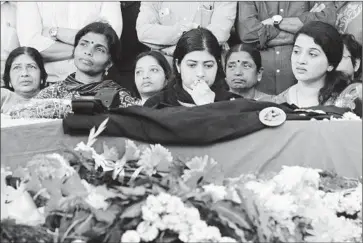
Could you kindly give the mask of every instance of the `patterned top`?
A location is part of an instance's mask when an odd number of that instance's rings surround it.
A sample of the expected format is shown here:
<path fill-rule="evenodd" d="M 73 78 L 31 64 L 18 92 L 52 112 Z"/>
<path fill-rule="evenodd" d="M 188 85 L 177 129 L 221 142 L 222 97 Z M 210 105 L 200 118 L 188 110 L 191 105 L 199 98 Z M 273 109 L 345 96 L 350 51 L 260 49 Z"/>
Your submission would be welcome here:
<path fill-rule="evenodd" d="M 72 99 L 77 98 L 83 96 L 93 96 L 100 90 L 104 88 L 113 88 L 119 90 L 120 102 L 120 107 L 126 107 L 140 104 L 139 100 L 131 96 L 129 92 L 124 88 L 115 82 L 111 80 L 104 80 L 104 81 L 87 84 L 82 83 L 75 79 L 75 73 L 69 75 L 65 80 L 52 85 L 40 91 L 38 95 L 34 99 Z"/>
<path fill-rule="evenodd" d="M 337 14 L 336 27 L 340 33 L 346 33 L 354 35 L 357 41 L 362 44 L 362 2 L 337 2 L 335 3 L 338 9 Z"/>
<path fill-rule="evenodd" d="M 339 107 L 344 107 L 349 108 L 353 110 L 356 108 L 356 100 L 362 100 L 362 83 L 356 82 L 358 83 L 353 83 L 348 86 L 341 92 L 337 98 L 333 100 L 332 98 L 326 101 L 323 105 L 333 105 Z M 269 101 L 274 102 L 279 104 L 286 103 L 290 104 L 294 104 L 298 106 L 295 101 L 296 101 L 296 85 L 294 85 L 280 94 L 271 98 L 262 100 L 265 101 Z"/>

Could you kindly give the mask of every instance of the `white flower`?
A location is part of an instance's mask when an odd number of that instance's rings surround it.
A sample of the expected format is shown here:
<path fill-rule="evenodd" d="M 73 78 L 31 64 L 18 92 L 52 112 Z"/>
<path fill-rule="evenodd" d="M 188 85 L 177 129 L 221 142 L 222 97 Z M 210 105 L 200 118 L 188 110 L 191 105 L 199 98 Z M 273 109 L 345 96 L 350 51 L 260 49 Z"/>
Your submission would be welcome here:
<path fill-rule="evenodd" d="M 221 186 L 212 184 L 208 184 L 203 186 L 204 191 L 210 195 L 211 195 L 213 201 L 216 202 L 222 200 L 224 200 L 227 194 L 226 189 L 224 186 Z"/>
<path fill-rule="evenodd" d="M 194 172 L 203 172 L 209 163 L 211 167 L 212 166 L 213 166 L 217 164 L 217 163 L 213 158 L 209 158 L 208 154 L 203 157 L 197 157 L 197 156 L 191 159 L 190 161 L 186 162 L 186 165 L 189 169 L 184 170 L 184 172 L 182 176 L 183 181 L 187 181 L 193 173 Z"/>
<path fill-rule="evenodd" d="M 178 237 L 180 241 L 181 240 L 183 242 L 191 242 L 189 239 L 189 234 L 187 232 L 184 232 L 180 233 Z"/>
<path fill-rule="evenodd" d="M 97 152 L 93 149 L 93 148 L 85 144 L 84 142 L 81 142 L 77 144 L 75 149 L 73 150 L 81 152 L 83 156 L 84 155 L 87 159 L 92 159 L 92 155 Z"/>
<path fill-rule="evenodd" d="M 85 180 L 81 180 L 82 185 L 85 187 L 88 193 L 87 197 L 85 199 L 86 202 L 90 205 L 96 209 L 101 209 L 105 210 L 108 208 L 109 204 L 106 200 L 108 198 L 116 196 L 116 195 L 105 188 L 105 186 L 100 186 L 96 187 L 90 184 L 86 181 Z"/>
<path fill-rule="evenodd" d="M 176 225 L 174 226 L 174 230 L 177 232 L 179 232 L 179 234 L 186 234 L 190 232 L 190 228 L 191 228 L 189 224 L 185 222 L 182 222 L 180 219 L 180 222 Z"/>
<path fill-rule="evenodd" d="M 229 237 L 223 237 L 218 241 L 223 243 L 227 243 L 232 242 L 230 243 L 234 242 L 238 242 L 234 239 Z"/>
<path fill-rule="evenodd" d="M 166 212 L 169 213 L 177 213 L 178 211 L 182 211 L 184 208 L 184 204 L 180 198 L 175 196 L 172 196 L 168 202 L 168 204 L 166 206 Z"/>
<path fill-rule="evenodd" d="M 57 173 L 57 177 L 60 178 L 64 177 L 64 176 L 68 177 L 72 175 L 72 174 L 76 172 L 73 167 L 71 167 L 69 163 L 64 157 L 59 154 L 55 153 L 51 154 L 48 154 L 47 157 L 53 159 L 57 160 L 61 166 L 61 169 L 58 169 L 56 173 Z"/>
<path fill-rule="evenodd" d="M 176 232 L 177 232 L 177 226 L 180 222 L 181 221 L 179 217 L 176 215 L 171 214 L 167 214 L 163 216 L 162 219 L 163 225 L 164 223 L 167 227 L 167 228 L 172 230 Z"/>
<path fill-rule="evenodd" d="M 136 230 L 140 236 L 141 240 L 147 242 L 153 241 L 158 236 L 159 232 L 156 226 L 152 224 L 149 222 L 143 221 L 138 225 Z"/>
<path fill-rule="evenodd" d="M 157 198 L 162 205 L 166 206 L 169 202 L 170 201 L 172 196 L 170 194 L 163 192 L 162 192 L 158 194 L 157 197 Z"/>
<path fill-rule="evenodd" d="M 168 225 L 162 220 L 164 219 L 159 218 L 154 221 L 153 222 L 156 227 L 161 231 L 163 231 L 167 229 L 168 229 Z"/>
<path fill-rule="evenodd" d="M 317 189 L 319 185 L 320 180 L 319 169 L 306 168 L 297 166 L 283 166 L 282 170 L 275 176 L 271 179 L 276 183 L 276 188 L 278 191 L 285 192 L 291 191 L 295 189 L 299 186 L 308 185 L 313 187 Z"/>
<path fill-rule="evenodd" d="M 158 198 L 153 195 L 150 195 L 146 200 L 146 207 L 147 207 L 153 212 L 157 214 L 160 214 L 164 212 L 165 211 L 165 207 L 158 199 Z"/>
<path fill-rule="evenodd" d="M 218 241 L 221 237 L 221 234 L 218 228 L 214 226 L 208 226 L 207 231 L 208 238 L 211 239 Z"/>
<path fill-rule="evenodd" d="M 90 205 L 96 209 L 101 209 L 105 210 L 108 208 L 109 204 L 110 203 L 106 202 L 107 197 L 98 193 L 94 191 L 88 194 L 88 195 L 85 199 L 86 202 Z"/>
<path fill-rule="evenodd" d="M 127 231 L 122 235 L 121 239 L 121 243 L 139 243 L 140 241 L 140 237 L 137 231 L 133 230 L 129 230 Z"/>
<path fill-rule="evenodd" d="M 126 159 L 126 161 L 134 160 L 138 160 L 140 157 L 140 151 L 134 142 L 128 139 L 125 142 L 125 153 L 124 155 Z"/>
<path fill-rule="evenodd" d="M 144 205 L 143 207 L 142 205 L 142 218 L 146 221 L 151 222 L 155 222 L 160 219 L 159 214 L 154 212 L 155 211 L 153 211 L 148 207 Z"/>
<path fill-rule="evenodd" d="M 140 157 L 140 159 L 137 164 L 143 167 L 146 174 L 150 176 L 156 173 L 156 170 L 157 166 L 167 167 L 172 161 L 173 159 L 170 152 L 165 148 L 159 144 L 155 144 L 157 145 L 150 145 L 151 148 L 149 148 L 145 149 Z"/>
<path fill-rule="evenodd" d="M 29 194 L 25 189 L 26 185 L 22 183 L 19 184 L 16 189 L 10 186 L 7 186 L 4 191 L 1 191 L 1 219 L 10 218 L 15 220 L 17 224 L 25 224 L 35 226 L 44 223 L 45 219 L 44 215 L 39 212 L 33 200 Z"/>
<path fill-rule="evenodd" d="M 361 120 L 361 118 L 354 113 L 352 112 L 345 112 L 343 115 L 342 119 L 347 120 Z"/>
<path fill-rule="evenodd" d="M 184 216 L 185 221 L 189 223 L 189 224 L 193 224 L 198 221 L 200 221 L 200 215 L 198 209 L 197 209 L 193 207 L 186 207 L 184 211 L 185 213 L 185 218 Z"/>
<path fill-rule="evenodd" d="M 103 171 L 110 171 L 114 169 L 114 163 L 106 160 L 104 156 L 99 155 L 93 148 L 85 144 L 83 143 L 85 142 L 79 142 L 74 150 L 77 151 L 81 152 L 83 156 L 89 159 L 93 159 L 95 162 L 95 167 L 96 171 L 99 167 L 102 167 Z"/>
<path fill-rule="evenodd" d="M 56 178 L 63 179 L 61 178 L 71 176 L 75 171 L 69 164 L 61 155 L 57 154 L 37 154 L 27 163 L 26 167 L 31 173 L 34 178 L 34 176 L 42 180 Z"/>
<path fill-rule="evenodd" d="M 206 228 L 207 230 L 208 226 L 205 221 L 200 220 L 195 222 L 191 225 L 191 235 L 199 235 L 201 239 L 203 239 L 207 236 L 203 235 L 206 233 Z"/>

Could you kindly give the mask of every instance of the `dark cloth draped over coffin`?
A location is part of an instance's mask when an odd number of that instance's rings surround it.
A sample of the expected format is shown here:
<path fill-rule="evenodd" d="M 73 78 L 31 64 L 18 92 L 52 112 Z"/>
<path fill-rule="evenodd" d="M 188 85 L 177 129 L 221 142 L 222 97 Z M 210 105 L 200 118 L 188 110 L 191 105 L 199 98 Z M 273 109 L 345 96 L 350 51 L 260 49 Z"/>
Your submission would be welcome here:
<path fill-rule="evenodd" d="M 259 111 L 268 107 L 277 107 L 283 109 L 287 115 L 287 120 L 308 120 L 312 118 L 321 119 L 330 117 L 332 115 L 339 117 L 348 109 L 333 107 L 316 107 L 316 109 L 327 111 L 326 115 L 307 112 L 293 112 L 296 107 L 285 104 L 279 105 L 274 103 L 266 102 L 258 102 L 253 100 L 241 99 L 237 99 L 232 101 L 223 101 L 201 106 L 191 107 L 168 107 L 161 109 L 155 109 L 138 106 L 114 109 L 108 113 L 104 114 L 91 115 L 81 114 L 73 114 L 66 117 L 63 121 L 64 134 L 77 135 L 87 135 L 92 127 L 98 127 L 108 116 L 109 120 L 104 131 L 101 136 L 125 137 L 143 142 L 180 145 L 205 145 L 235 139 L 247 135 L 267 127 L 259 120 Z"/>

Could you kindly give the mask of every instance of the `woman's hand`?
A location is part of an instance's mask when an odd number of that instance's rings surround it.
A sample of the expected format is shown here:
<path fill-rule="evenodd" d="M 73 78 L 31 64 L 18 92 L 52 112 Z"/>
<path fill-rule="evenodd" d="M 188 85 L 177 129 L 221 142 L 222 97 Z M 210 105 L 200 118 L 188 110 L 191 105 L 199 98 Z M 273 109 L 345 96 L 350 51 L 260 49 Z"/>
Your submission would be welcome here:
<path fill-rule="evenodd" d="M 192 90 L 190 93 L 196 105 L 203 105 L 211 103 L 213 103 L 215 98 L 215 94 L 210 88 L 204 80 L 198 80 L 191 86 Z"/>

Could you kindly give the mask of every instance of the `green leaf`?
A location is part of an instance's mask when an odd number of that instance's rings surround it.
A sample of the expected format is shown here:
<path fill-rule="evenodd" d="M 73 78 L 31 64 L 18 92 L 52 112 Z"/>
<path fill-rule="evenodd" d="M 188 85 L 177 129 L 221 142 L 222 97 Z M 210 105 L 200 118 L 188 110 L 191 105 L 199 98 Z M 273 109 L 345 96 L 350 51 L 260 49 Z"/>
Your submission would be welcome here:
<path fill-rule="evenodd" d="M 108 123 L 109 118 L 106 118 L 99 126 L 97 130 L 98 131 L 95 131 L 95 127 L 92 128 L 90 132 L 88 140 L 87 145 L 91 147 L 94 143 L 96 141 L 96 137 L 99 136 L 106 127 L 107 121 Z"/>
<path fill-rule="evenodd" d="M 135 217 L 141 216 L 142 211 L 141 210 L 142 206 L 144 205 L 146 200 L 143 200 L 130 206 L 125 209 L 120 216 L 120 218 L 137 218 Z"/>
<path fill-rule="evenodd" d="M 230 201 L 218 201 L 212 205 L 211 209 L 215 211 L 221 216 L 225 219 L 237 225 L 242 228 L 249 230 L 253 230 L 253 225 L 249 221 L 248 217 L 239 206 Z"/>
<path fill-rule="evenodd" d="M 111 208 L 109 211 L 109 209 L 105 210 L 93 210 L 93 215 L 94 213 L 95 217 L 98 221 L 105 222 L 108 224 L 110 224 L 116 219 L 116 215 L 118 214 L 120 210 L 115 210 L 115 208 Z"/>
<path fill-rule="evenodd" d="M 173 160 L 171 164 L 169 166 L 169 175 L 179 178 L 181 177 L 183 173 L 186 168 L 185 162 L 183 162 L 180 158 L 176 158 L 178 159 Z"/>
<path fill-rule="evenodd" d="M 78 226 L 75 227 L 75 232 L 73 232 L 77 235 L 81 235 L 91 229 L 91 228 L 93 224 L 94 218 L 93 220 L 93 215 L 90 214 L 86 219 L 83 220 L 85 221 L 80 222 Z"/>
<path fill-rule="evenodd" d="M 118 186 L 113 187 L 118 190 L 125 195 L 132 196 L 144 196 L 146 193 L 146 188 L 143 186 L 130 187 Z"/>

